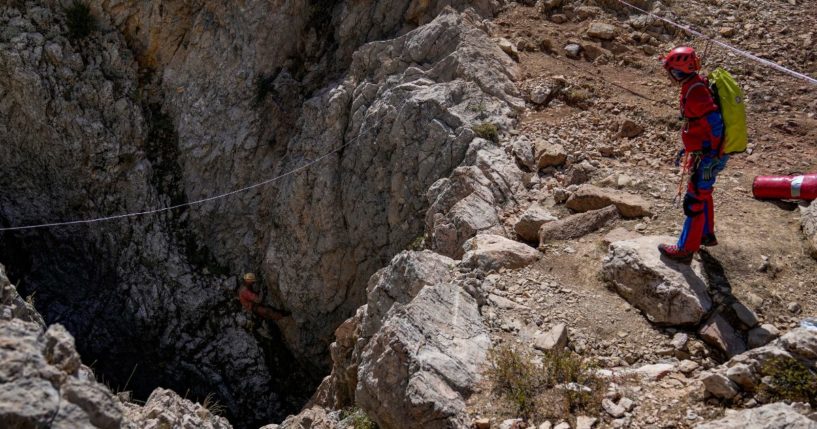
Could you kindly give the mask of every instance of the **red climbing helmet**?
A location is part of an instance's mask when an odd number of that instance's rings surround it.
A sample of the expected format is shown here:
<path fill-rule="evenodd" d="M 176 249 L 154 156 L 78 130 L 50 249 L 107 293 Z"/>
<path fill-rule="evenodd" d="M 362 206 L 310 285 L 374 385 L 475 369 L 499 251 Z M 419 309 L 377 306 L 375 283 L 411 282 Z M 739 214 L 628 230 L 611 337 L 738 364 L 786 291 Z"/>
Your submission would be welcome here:
<path fill-rule="evenodd" d="M 684 73 L 694 73 L 701 69 L 701 65 L 700 60 L 694 49 L 695 48 L 684 46 L 673 48 L 667 56 L 661 57 L 662 65 L 667 71 L 674 70 L 678 70 Z"/>

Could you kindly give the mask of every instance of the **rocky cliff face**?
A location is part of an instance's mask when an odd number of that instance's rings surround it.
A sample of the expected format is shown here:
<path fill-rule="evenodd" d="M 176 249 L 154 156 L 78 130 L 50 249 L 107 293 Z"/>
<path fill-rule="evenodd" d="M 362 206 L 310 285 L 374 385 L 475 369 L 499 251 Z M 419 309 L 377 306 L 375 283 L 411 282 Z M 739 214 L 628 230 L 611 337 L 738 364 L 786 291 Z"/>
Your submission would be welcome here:
<path fill-rule="evenodd" d="M 62 325 L 56 324 L 46 327 L 40 316 L 29 302 L 23 300 L 6 276 L 4 267 L 0 264 L 0 336 L 3 346 L 0 350 L 0 426 L 11 429 L 36 427 L 122 429 L 171 427 L 186 428 L 230 429 L 230 425 L 223 417 L 219 417 L 203 406 L 181 398 L 172 391 L 157 388 L 143 406 L 122 400 L 129 395 L 125 392 L 115 395 L 107 386 L 97 382 L 93 371 L 82 363 L 74 345 L 74 339 Z"/>
<path fill-rule="evenodd" d="M 440 181 L 432 188 L 440 194 L 427 201 L 426 189 L 464 162 L 483 187 L 503 179 L 483 174 L 491 144 L 475 138 L 471 126 L 485 121 L 508 126 L 521 104 L 514 84 L 515 64 L 489 38 L 480 19 L 497 8 L 490 2 L 475 2 L 470 12 L 442 11 L 446 5 L 465 6 L 467 2 L 379 2 L 374 4 L 317 2 L 246 2 L 240 7 L 205 1 L 178 1 L 154 4 L 99 0 L 89 4 L 98 28 L 86 38 L 69 38 L 63 2 L 40 1 L 0 5 L 0 113 L 0 170 L 14 172 L 0 176 L 0 225 L 20 225 L 60 219 L 90 218 L 172 205 L 203 198 L 278 175 L 347 144 L 306 173 L 288 176 L 270 186 L 192 208 L 105 223 L 1 234 L 0 254 L 50 323 L 60 322 L 77 337 L 80 353 L 99 362 L 96 370 L 121 383 L 134 371 L 133 390 L 145 398 L 158 381 L 201 398 L 214 392 L 243 425 L 272 420 L 299 406 L 319 368 L 328 366 L 326 349 L 335 327 L 364 302 L 364 286 L 369 276 L 423 232 L 425 209 L 436 200 L 441 217 L 462 197 Z M 256 336 L 235 302 L 231 274 L 246 270 L 260 271 L 272 303 L 292 311 L 294 318 L 279 325 L 282 335 L 271 340 Z M 457 220 L 474 215 L 467 210 L 457 212 Z M 501 190 L 492 195 L 504 202 Z"/>

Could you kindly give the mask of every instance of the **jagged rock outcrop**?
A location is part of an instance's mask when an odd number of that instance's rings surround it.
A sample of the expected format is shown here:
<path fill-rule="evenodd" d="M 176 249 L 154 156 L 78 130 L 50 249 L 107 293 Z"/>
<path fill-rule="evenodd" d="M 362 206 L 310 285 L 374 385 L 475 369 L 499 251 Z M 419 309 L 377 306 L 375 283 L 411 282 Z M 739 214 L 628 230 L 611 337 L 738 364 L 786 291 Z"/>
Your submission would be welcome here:
<path fill-rule="evenodd" d="M 696 426 L 696 429 L 812 429 L 817 429 L 817 422 L 806 417 L 798 412 L 790 406 L 779 402 L 773 404 L 769 404 L 756 408 L 737 411 L 723 418 L 710 422 Z"/>
<path fill-rule="evenodd" d="M 790 331 L 779 338 L 762 347 L 756 348 L 735 356 L 725 363 L 702 376 L 705 386 L 710 393 L 718 398 L 731 399 L 741 392 L 748 395 L 754 395 L 759 402 L 765 402 L 769 397 L 758 393 L 769 389 L 774 390 L 775 383 L 788 383 L 792 377 L 799 378 L 796 371 L 796 362 L 803 364 L 807 371 L 812 371 L 812 378 L 817 366 L 817 331 L 803 328 L 798 328 Z M 768 367 L 767 363 L 773 359 L 785 359 L 773 367 Z M 789 389 L 792 387 L 787 384 L 782 388 Z"/>
<path fill-rule="evenodd" d="M 463 247 L 465 251 L 462 261 L 463 266 L 479 269 L 486 272 L 491 271 L 497 271 L 502 268 L 513 269 L 522 268 L 538 260 L 541 255 L 536 249 L 519 242 L 500 236 L 488 234 L 482 234 L 468 240 Z"/>
<path fill-rule="evenodd" d="M 364 348 L 358 373 L 359 380 L 355 396 L 356 401 L 380 426 L 392 428 L 445 428 L 466 426 L 464 413 L 466 397 L 472 392 L 486 358 L 490 340 L 481 320 L 476 301 L 457 284 L 446 283 L 424 288 L 410 304 L 396 310 Z"/>
<path fill-rule="evenodd" d="M 661 258 L 657 246 L 661 243 L 670 243 L 674 241 L 673 237 L 652 236 L 612 243 L 608 254 L 603 263 L 602 274 L 604 278 L 621 296 L 643 312 L 648 319 L 654 323 L 669 325 L 698 325 L 712 308 L 712 301 L 707 291 L 706 277 L 701 263 L 694 260 L 690 266 Z"/>
<path fill-rule="evenodd" d="M 227 429 L 231 428 L 226 419 L 215 415 L 200 405 L 184 399 L 169 390 L 156 389 L 144 407 L 130 403 L 124 403 L 104 385 L 97 382 L 91 369 L 83 365 L 74 345 L 74 339 L 62 325 L 54 324 L 45 329 L 38 314 L 21 299 L 5 275 L 4 268 L 0 265 L 0 283 L 4 296 L 0 304 L 0 367 L 0 427 L 11 429 L 37 427 L 70 428 L 111 428 L 144 429 L 165 427 Z"/>
<path fill-rule="evenodd" d="M 305 0 L 284 5 L 252 0 L 239 9 L 211 1 L 160 5 L 112 1 L 90 2 L 98 29 L 82 40 L 67 38 L 64 11 L 55 2 L 39 1 L 0 5 L 0 122 L 4 143 L 0 148 L 0 168 L 15 174 L 0 176 L 0 225 L 14 225 L 100 216 L 167 206 L 206 197 L 284 173 L 337 149 L 337 153 L 321 159 L 313 172 L 288 176 L 267 188 L 155 216 L 84 226 L 3 234 L 0 257 L 14 264 L 49 321 L 61 317 L 87 356 L 102 356 L 98 369 L 112 378 L 126 380 L 137 361 L 140 365 L 132 387 L 145 398 L 159 379 L 201 397 L 212 391 L 245 424 L 263 423 L 287 413 L 280 405 L 298 403 L 311 383 L 293 362 L 319 368 L 327 363 L 325 350 L 334 329 L 363 302 L 366 278 L 423 232 L 423 220 L 416 216 L 438 200 L 423 198 L 434 183 L 458 166 L 471 171 L 497 206 L 511 199 L 521 173 L 503 150 L 474 136 L 471 125 L 488 121 L 506 129 L 522 104 L 513 82 L 517 66 L 486 34 L 479 14 L 443 11 L 446 4 L 475 6 L 482 15 L 494 9 L 492 2 L 381 2 L 374 5 L 339 3 L 326 11 Z M 270 302 L 293 312 L 293 319 L 279 324 L 286 347 L 257 338 L 235 302 L 231 274 L 248 269 L 262 271 Z M 432 211 L 451 219 L 455 197 Z M 455 249 L 474 234 L 458 232 Z M 404 34 L 396 39 L 363 44 L 391 34 Z M 496 216 L 484 224 L 498 226 Z"/>
<path fill-rule="evenodd" d="M 390 265 L 380 270 L 370 279 L 368 303 L 336 330 L 336 341 L 332 344 L 333 372 L 324 381 L 312 400 L 313 404 L 331 409 L 340 409 L 351 406 L 360 407 L 382 427 L 400 428 L 421 427 L 461 427 L 465 425 L 464 403 L 478 379 L 490 342 L 475 300 L 455 279 L 453 259 L 428 251 L 408 251 L 395 256 Z M 308 406 L 299 416 L 288 419 L 281 427 L 287 428 L 301 421 L 312 420 L 316 408 Z"/>
<path fill-rule="evenodd" d="M 809 206 L 801 209 L 801 226 L 808 246 L 813 256 L 817 259 L 817 203 L 812 202 Z"/>

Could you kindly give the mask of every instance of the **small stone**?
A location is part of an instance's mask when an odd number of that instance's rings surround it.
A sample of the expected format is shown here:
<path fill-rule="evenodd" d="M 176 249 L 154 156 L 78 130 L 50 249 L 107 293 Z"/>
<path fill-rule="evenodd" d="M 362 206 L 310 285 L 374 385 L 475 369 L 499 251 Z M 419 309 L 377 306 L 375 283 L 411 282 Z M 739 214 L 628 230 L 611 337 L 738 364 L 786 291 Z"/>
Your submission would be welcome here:
<path fill-rule="evenodd" d="M 757 317 L 753 311 L 740 302 L 736 300 L 731 307 L 738 319 L 742 323 L 744 328 L 749 329 L 755 327 L 758 323 Z"/>
<path fill-rule="evenodd" d="M 566 347 L 568 340 L 567 329 L 565 324 L 557 324 L 547 333 L 538 335 L 534 340 L 534 347 L 539 350 L 546 351 L 557 350 L 561 350 Z"/>
<path fill-rule="evenodd" d="M 723 27 L 719 29 L 719 33 L 721 36 L 729 38 L 734 36 L 736 33 L 736 29 L 732 27 Z"/>
<path fill-rule="evenodd" d="M 602 406 L 605 411 L 610 415 L 615 418 L 623 417 L 626 411 L 624 407 L 616 404 L 611 400 L 605 398 L 602 402 Z"/>
<path fill-rule="evenodd" d="M 601 22 L 592 22 L 589 26 L 587 30 L 587 35 L 594 38 L 605 40 L 611 40 L 615 38 L 616 28 L 609 24 Z"/>
<path fill-rule="evenodd" d="M 746 351 L 746 346 L 742 338 L 723 316 L 719 314 L 715 314 L 706 321 L 699 331 L 701 338 L 709 344 L 716 347 L 731 357 Z"/>
<path fill-rule="evenodd" d="M 500 37 L 495 39 L 496 42 L 500 49 L 513 59 L 518 62 L 519 60 L 519 53 L 517 48 L 512 42 L 505 38 Z"/>
<path fill-rule="evenodd" d="M 678 367 L 679 371 L 687 375 L 693 372 L 701 366 L 697 362 L 690 360 L 684 360 L 679 363 Z"/>
<path fill-rule="evenodd" d="M 671 345 L 677 350 L 682 350 L 686 349 L 687 342 L 690 340 L 688 334 L 681 332 L 677 332 L 673 337 L 671 341 Z"/>
<path fill-rule="evenodd" d="M 566 422 L 561 422 L 555 426 L 554 429 L 571 429 L 570 426 L 570 424 Z"/>
<path fill-rule="evenodd" d="M 491 425 L 490 419 L 488 418 L 482 418 L 475 420 L 472 424 L 472 428 L 475 429 L 490 429 Z"/>
<path fill-rule="evenodd" d="M 550 17 L 551 21 L 557 24 L 562 24 L 568 21 L 568 19 L 566 15 L 562 14 L 554 14 Z"/>
<path fill-rule="evenodd" d="M 579 44 L 572 43 L 567 45 L 564 48 L 566 55 L 571 58 L 578 58 L 582 48 Z"/>
<path fill-rule="evenodd" d="M 597 419 L 592 417 L 584 416 L 577 416 L 576 429 L 592 429 L 596 423 Z"/>
<path fill-rule="evenodd" d="M 774 325 L 768 324 L 763 324 L 748 331 L 748 347 L 751 349 L 764 346 L 780 336 L 780 332 Z"/>
<path fill-rule="evenodd" d="M 745 364 L 738 364 L 729 368 L 726 373 L 727 377 L 745 390 L 752 391 L 756 384 L 755 378 L 750 368 Z"/>
<path fill-rule="evenodd" d="M 798 314 L 800 313 L 802 309 L 799 303 L 795 302 L 790 302 L 787 307 L 788 311 L 794 314 Z"/>
<path fill-rule="evenodd" d="M 702 381 L 706 390 L 716 397 L 726 399 L 731 399 L 735 397 L 738 392 L 736 384 L 724 375 L 717 373 L 708 373 L 701 378 Z"/>
<path fill-rule="evenodd" d="M 642 133 L 643 133 L 644 129 L 643 127 L 632 120 L 627 118 L 626 118 L 620 122 L 617 138 L 631 138 L 636 137 Z"/>
<path fill-rule="evenodd" d="M 635 406 L 635 401 L 629 398 L 625 397 L 624 397 L 619 401 L 618 405 L 624 408 L 627 412 L 631 412 Z"/>
<path fill-rule="evenodd" d="M 518 418 L 516 419 L 506 419 L 500 424 L 499 429 L 522 429 L 526 427 L 523 420 Z"/>
<path fill-rule="evenodd" d="M 537 429 L 552 429 L 552 423 L 548 421 L 545 421 L 539 425 Z"/>

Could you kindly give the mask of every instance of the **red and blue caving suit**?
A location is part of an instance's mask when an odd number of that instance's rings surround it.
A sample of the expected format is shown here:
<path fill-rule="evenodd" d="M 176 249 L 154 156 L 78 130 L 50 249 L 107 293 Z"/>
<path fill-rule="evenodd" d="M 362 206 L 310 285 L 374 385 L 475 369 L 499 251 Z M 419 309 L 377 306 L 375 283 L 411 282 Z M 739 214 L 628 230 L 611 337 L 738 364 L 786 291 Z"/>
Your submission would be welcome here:
<path fill-rule="evenodd" d="M 724 130 L 723 120 L 705 79 L 696 74 L 681 85 L 681 112 L 686 122 L 682 131 L 682 139 L 686 153 L 689 154 L 687 166 L 692 173 L 683 202 L 684 213 L 687 217 L 677 246 L 684 251 L 693 252 L 699 250 L 703 236 L 714 236 L 714 211 L 712 193 L 717 174 L 724 169 L 728 156 L 721 154 L 721 146 Z"/>

